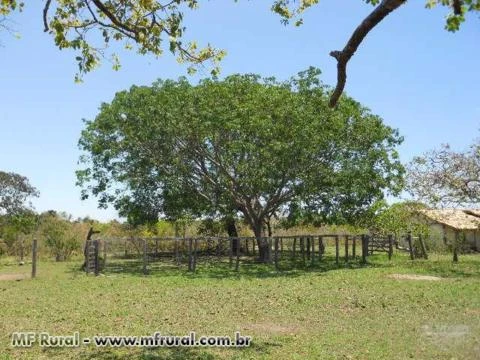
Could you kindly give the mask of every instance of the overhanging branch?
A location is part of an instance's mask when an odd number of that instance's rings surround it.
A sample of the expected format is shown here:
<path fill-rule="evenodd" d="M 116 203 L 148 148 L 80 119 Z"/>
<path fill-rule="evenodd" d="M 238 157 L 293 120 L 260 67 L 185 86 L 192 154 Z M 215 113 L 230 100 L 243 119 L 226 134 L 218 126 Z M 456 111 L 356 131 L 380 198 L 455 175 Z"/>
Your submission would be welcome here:
<path fill-rule="evenodd" d="M 461 15 L 462 13 L 463 0 L 453 0 L 452 7 L 455 15 Z"/>
<path fill-rule="evenodd" d="M 51 4 L 51 0 L 47 0 L 44 7 L 43 12 L 43 18 L 44 28 L 44 32 L 48 32 L 49 31 L 48 18 L 48 12 Z"/>
<path fill-rule="evenodd" d="M 335 107 L 344 89 L 347 76 L 346 71 L 347 63 L 354 54 L 361 43 L 369 32 L 381 21 L 388 15 L 407 1 L 405 0 L 383 0 L 362 22 L 355 30 L 343 50 L 339 51 L 333 51 L 329 54 L 337 60 L 337 84 L 330 98 L 329 105 L 331 107 Z"/>

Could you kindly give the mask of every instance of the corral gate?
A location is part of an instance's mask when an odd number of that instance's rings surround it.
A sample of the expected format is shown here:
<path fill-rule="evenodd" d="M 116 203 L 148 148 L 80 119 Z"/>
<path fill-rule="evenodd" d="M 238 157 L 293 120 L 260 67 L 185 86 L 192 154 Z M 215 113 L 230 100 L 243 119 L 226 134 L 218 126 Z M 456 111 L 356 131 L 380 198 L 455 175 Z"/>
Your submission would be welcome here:
<path fill-rule="evenodd" d="M 99 260 L 99 240 L 87 240 L 85 250 L 85 269 L 86 273 L 93 273 L 96 275 L 98 275 L 100 271 Z"/>

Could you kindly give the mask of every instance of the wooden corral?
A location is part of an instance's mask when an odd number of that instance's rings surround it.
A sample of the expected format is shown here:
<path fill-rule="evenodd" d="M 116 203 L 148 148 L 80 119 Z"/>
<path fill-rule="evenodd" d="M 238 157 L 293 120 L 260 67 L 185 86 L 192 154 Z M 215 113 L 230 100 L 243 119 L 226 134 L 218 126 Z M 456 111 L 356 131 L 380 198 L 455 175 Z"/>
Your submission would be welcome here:
<path fill-rule="evenodd" d="M 325 259 L 327 246 L 333 250 L 335 264 L 339 266 L 343 263 L 355 262 L 360 263 L 367 263 L 367 257 L 375 252 L 386 251 L 390 259 L 393 253 L 393 244 L 391 236 L 383 238 L 352 234 L 324 234 L 320 235 L 306 235 L 267 237 L 259 239 L 252 237 L 205 237 L 121 238 L 100 238 L 96 240 L 87 240 L 85 250 L 85 272 L 98 275 L 102 267 L 113 268 L 120 273 L 122 266 L 126 267 L 125 262 L 121 264 L 116 260 L 125 259 L 130 267 L 136 267 L 136 271 L 147 275 L 154 264 L 161 262 L 180 268 L 185 267 L 190 272 L 195 272 L 199 263 L 217 264 L 224 263 L 229 267 L 238 271 L 241 263 L 255 262 L 258 251 L 257 241 L 261 240 L 269 243 L 271 253 L 270 262 L 277 270 L 281 270 L 281 263 L 287 261 L 294 266 L 305 267 L 322 263 Z"/>

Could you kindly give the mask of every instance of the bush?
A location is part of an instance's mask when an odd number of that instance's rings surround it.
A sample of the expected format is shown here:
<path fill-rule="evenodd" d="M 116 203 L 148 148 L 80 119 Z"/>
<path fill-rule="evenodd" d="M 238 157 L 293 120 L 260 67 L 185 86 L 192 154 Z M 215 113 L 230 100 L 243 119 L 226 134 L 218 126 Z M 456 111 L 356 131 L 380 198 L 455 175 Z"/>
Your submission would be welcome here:
<path fill-rule="evenodd" d="M 73 223 L 55 216 L 45 216 L 42 220 L 41 232 L 44 238 L 45 244 L 50 250 L 56 261 L 64 261 L 69 259 L 72 255 L 81 250 L 81 243 L 82 235 L 81 230 L 76 227 Z"/>

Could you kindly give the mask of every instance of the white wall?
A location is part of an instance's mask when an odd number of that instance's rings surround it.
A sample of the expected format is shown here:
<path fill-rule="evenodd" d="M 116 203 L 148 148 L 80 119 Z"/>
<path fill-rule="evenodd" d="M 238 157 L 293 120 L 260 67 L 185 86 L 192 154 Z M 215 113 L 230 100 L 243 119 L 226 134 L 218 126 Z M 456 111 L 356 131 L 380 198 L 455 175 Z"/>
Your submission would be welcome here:
<path fill-rule="evenodd" d="M 434 241 L 439 243 L 437 244 L 442 244 L 444 241 L 445 236 L 446 238 L 446 242 L 450 244 L 454 242 L 456 234 L 455 230 L 451 228 L 438 223 L 429 223 L 430 233 L 430 238 Z M 480 249 L 480 232 L 477 230 L 465 230 L 464 232 L 466 239 L 466 244 L 473 249 L 479 251 Z"/>

